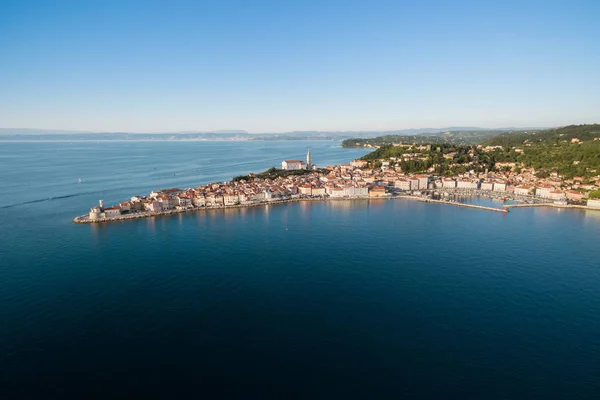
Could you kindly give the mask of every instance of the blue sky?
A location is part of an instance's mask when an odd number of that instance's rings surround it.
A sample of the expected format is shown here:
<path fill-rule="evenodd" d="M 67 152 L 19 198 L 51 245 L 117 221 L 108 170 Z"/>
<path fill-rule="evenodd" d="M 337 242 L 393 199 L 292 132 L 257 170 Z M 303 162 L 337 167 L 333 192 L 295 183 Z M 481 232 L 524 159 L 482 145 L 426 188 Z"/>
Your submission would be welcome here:
<path fill-rule="evenodd" d="M 296 130 L 370 130 L 456 126 L 548 126 L 600 122 L 600 1 L 416 1 L 281 1 L 84 1 L 4 1 L 0 5 L 0 127 L 15 127 L 109 131 L 155 132 L 194 130 L 243 129 L 253 132 L 278 132 Z"/>

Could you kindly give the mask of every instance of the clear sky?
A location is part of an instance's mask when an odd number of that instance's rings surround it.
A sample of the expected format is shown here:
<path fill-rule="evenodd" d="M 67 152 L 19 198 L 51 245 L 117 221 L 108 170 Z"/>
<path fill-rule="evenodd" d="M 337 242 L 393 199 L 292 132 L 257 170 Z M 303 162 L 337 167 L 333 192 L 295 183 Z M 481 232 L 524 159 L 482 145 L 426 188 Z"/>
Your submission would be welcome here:
<path fill-rule="evenodd" d="M 370 130 L 457 126 L 507 127 L 546 126 L 600 122 L 600 0 L 406 1 L 298 0 L 214 1 L 119 1 L 103 0 L 49 1 L 0 1 L 0 127 L 14 127 L 108 131 L 156 132 L 195 130 L 243 129 L 252 132 L 278 132 L 296 130 Z"/>

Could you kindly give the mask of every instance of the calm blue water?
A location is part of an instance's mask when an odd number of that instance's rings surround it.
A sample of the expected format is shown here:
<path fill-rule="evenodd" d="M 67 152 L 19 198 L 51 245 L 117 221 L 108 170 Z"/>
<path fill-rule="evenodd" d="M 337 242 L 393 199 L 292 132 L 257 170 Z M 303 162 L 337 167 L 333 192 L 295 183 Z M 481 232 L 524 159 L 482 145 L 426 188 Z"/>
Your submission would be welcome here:
<path fill-rule="evenodd" d="M 268 395 L 286 398 L 471 398 L 475 399 L 558 398 L 597 398 L 600 394 L 600 263 L 598 259 L 600 213 L 545 209 L 514 209 L 508 215 L 406 200 L 356 201 L 282 205 L 248 209 L 218 210 L 104 225 L 76 225 L 70 221 L 101 199 L 110 204 L 157 188 L 192 186 L 278 165 L 281 159 L 304 157 L 308 145 L 318 165 L 345 162 L 364 154 L 364 150 L 340 149 L 335 142 L 233 142 L 0 143 L 0 398 L 62 397 L 122 393 L 169 398 L 178 395 L 260 398 Z"/>

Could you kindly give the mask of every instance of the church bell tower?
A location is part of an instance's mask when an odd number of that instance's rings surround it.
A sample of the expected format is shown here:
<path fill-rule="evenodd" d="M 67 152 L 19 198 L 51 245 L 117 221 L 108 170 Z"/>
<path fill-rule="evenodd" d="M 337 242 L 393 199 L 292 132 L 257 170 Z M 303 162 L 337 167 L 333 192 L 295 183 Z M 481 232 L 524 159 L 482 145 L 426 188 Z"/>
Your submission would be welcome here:
<path fill-rule="evenodd" d="M 312 169 L 311 158 L 310 150 L 308 150 L 307 154 L 306 163 L 307 167 L 306 165 L 307 170 L 308 170 Z"/>

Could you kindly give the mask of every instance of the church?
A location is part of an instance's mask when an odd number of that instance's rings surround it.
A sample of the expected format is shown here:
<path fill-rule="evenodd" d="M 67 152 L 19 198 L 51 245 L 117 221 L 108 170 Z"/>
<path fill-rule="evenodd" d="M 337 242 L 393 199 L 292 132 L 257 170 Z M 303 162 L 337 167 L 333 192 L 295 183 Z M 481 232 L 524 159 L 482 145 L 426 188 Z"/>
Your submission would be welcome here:
<path fill-rule="evenodd" d="M 301 160 L 286 160 L 282 161 L 282 169 L 287 170 L 313 170 L 317 169 L 316 164 L 312 164 L 311 155 L 310 150 L 308 150 L 306 160 L 305 162 Z"/>

